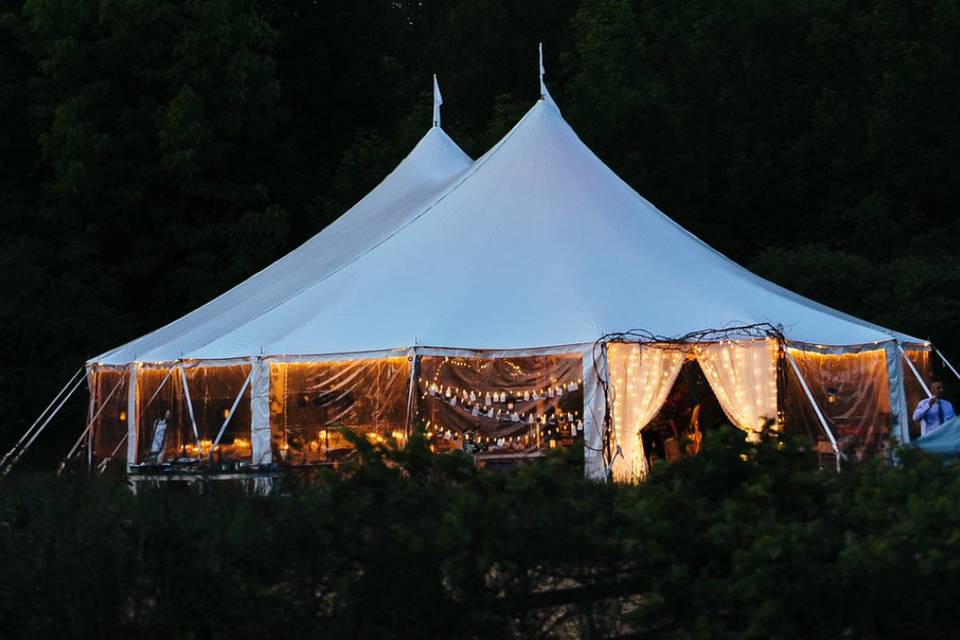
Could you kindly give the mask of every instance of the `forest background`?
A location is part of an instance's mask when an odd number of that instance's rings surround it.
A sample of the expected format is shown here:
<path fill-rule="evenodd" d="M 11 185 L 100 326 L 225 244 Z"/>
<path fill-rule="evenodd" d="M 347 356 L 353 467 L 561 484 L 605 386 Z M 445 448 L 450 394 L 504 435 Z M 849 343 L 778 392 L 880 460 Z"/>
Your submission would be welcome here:
<path fill-rule="evenodd" d="M 882 0 L 688 0 L 453 0 L 442 2 L 391 0 L 216 0 L 204 3 L 175 0 L 0 0 L 0 444 L 15 439 L 84 360 L 159 326 L 217 295 L 306 240 L 346 210 L 390 171 L 430 125 L 432 73 L 443 87 L 443 127 L 474 158 L 506 132 L 538 97 L 536 43 L 544 42 L 548 86 L 567 120 L 603 161 L 666 214 L 727 255 L 776 282 L 841 310 L 936 342 L 948 353 L 960 354 L 960 271 L 955 246 L 960 230 L 956 209 L 960 193 L 960 1 L 940 0 L 907 3 Z M 82 427 L 80 402 L 44 442 L 59 451 Z"/>

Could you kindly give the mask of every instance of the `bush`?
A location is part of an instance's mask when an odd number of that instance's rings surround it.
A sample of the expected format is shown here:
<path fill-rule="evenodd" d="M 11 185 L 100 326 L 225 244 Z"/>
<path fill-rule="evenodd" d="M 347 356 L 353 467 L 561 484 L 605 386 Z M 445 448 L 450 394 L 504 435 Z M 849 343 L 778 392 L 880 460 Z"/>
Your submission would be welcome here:
<path fill-rule="evenodd" d="M 198 496 L 166 489 L 133 496 L 122 484 L 33 476 L 8 481 L 0 493 L 0 622 L 5 633 L 17 637 L 157 637 L 178 638 L 341 637 L 505 638 L 526 637 L 588 637 L 741 638 L 954 636 L 953 606 L 960 594 L 960 473 L 917 452 L 904 452 L 898 468 L 865 465 L 839 475 L 815 469 L 800 447 L 771 442 L 752 445 L 731 429 L 710 435 L 700 456 L 657 468 L 642 486 L 610 486 L 582 480 L 582 450 L 565 451 L 512 473 L 480 472 L 461 454 L 432 456 L 419 438 L 404 449 L 363 445 L 359 462 L 342 474 L 323 474 L 314 485 L 283 496 L 251 496 L 219 486 Z"/>

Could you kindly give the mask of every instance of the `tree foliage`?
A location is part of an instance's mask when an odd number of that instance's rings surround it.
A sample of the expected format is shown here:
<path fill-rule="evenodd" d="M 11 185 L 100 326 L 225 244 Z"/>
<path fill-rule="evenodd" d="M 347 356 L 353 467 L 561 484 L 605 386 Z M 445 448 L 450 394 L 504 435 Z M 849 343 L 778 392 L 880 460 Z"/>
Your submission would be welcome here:
<path fill-rule="evenodd" d="M 650 482 L 638 487 L 594 484 L 583 479 L 578 449 L 511 473 L 478 472 L 462 454 L 432 455 L 421 438 L 402 450 L 359 443 L 363 460 L 350 469 L 284 495 L 257 497 L 218 484 L 199 496 L 165 489 L 134 496 L 120 483 L 21 477 L 0 492 L 0 615 L 5 633 L 15 637 L 101 637 L 234 638 L 283 637 L 496 638 L 538 637 L 763 638 L 954 638 L 954 604 L 960 590 L 960 537 L 951 531 L 960 527 L 960 470 L 917 454 L 903 454 L 903 465 L 889 470 L 867 464 L 840 475 L 815 469 L 809 454 L 794 445 L 748 445 L 733 428 L 708 435 L 702 456 L 655 468 Z"/>

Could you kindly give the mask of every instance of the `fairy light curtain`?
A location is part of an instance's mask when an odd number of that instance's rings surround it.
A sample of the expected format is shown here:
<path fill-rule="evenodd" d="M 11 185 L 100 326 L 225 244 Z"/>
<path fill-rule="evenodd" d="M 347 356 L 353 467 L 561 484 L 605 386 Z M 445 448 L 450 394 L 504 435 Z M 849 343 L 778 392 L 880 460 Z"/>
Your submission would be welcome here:
<path fill-rule="evenodd" d="M 93 437 L 93 458 L 97 462 L 111 456 L 116 459 L 125 460 L 127 451 L 125 446 L 120 446 L 127 434 L 127 403 L 128 371 L 126 367 L 96 367 L 89 373 L 90 396 L 91 400 L 88 418 L 96 416 L 92 429 Z"/>
<path fill-rule="evenodd" d="M 801 348 L 792 345 L 789 349 L 840 447 L 845 453 L 857 455 L 874 450 L 891 428 L 893 419 L 891 411 L 886 352 L 883 348 L 865 349 L 840 353 L 818 351 L 813 348 Z M 802 403 L 803 399 L 787 397 L 784 406 L 789 411 L 791 407 Z"/>
<path fill-rule="evenodd" d="M 409 390 L 411 361 L 406 357 L 321 362 L 270 362 L 270 418 L 273 461 L 287 465 L 336 464 L 354 456 L 354 447 L 341 433 L 341 429 L 348 429 L 380 443 L 391 437 L 400 442 L 404 440 Z"/>
<path fill-rule="evenodd" d="M 424 428 L 433 450 L 470 449 L 480 458 L 531 454 L 539 450 L 569 445 L 583 434 L 583 356 L 579 353 L 495 358 L 476 358 L 445 356 L 422 356 L 419 360 L 419 374 L 417 380 L 417 420 Z"/>
<path fill-rule="evenodd" d="M 747 341 L 727 341 L 698 345 L 695 350 L 698 361 L 725 414 L 734 425 L 747 433 L 750 440 L 756 440 L 768 420 L 778 420 L 777 381 L 777 364 L 779 345 L 774 339 Z"/>
<path fill-rule="evenodd" d="M 678 348 L 664 348 L 633 343 L 610 343 L 607 352 L 608 373 L 611 386 L 611 399 L 610 406 L 613 425 L 613 451 L 612 470 L 613 480 L 620 482 L 636 482 L 647 476 L 647 464 L 640 433 L 661 409 L 686 359 L 686 353 Z"/>

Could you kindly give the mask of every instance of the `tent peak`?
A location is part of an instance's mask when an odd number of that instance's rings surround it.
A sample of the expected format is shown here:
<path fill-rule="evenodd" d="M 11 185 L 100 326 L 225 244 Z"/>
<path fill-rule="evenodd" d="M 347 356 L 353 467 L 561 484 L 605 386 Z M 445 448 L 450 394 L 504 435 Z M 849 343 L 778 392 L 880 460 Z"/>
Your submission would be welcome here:
<path fill-rule="evenodd" d="M 539 76 L 540 98 L 545 99 L 549 98 L 550 95 L 544 82 L 545 72 L 543 61 L 543 47 L 541 41 L 538 45 L 538 57 L 539 63 L 538 70 Z"/>
<path fill-rule="evenodd" d="M 539 77 L 540 99 L 541 100 L 558 111 L 559 110 L 556 104 L 553 100 L 544 82 L 545 72 L 543 61 L 543 49 L 542 42 L 538 44 L 538 58 L 539 62 L 538 71 Z"/>
<path fill-rule="evenodd" d="M 443 102 L 438 83 L 436 74 L 433 74 L 433 118 L 432 127 L 440 127 L 441 125 L 440 107 Z"/>

